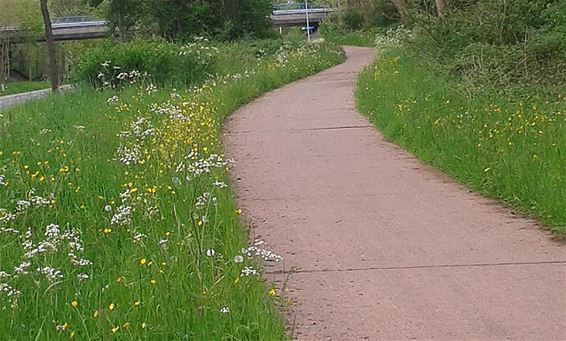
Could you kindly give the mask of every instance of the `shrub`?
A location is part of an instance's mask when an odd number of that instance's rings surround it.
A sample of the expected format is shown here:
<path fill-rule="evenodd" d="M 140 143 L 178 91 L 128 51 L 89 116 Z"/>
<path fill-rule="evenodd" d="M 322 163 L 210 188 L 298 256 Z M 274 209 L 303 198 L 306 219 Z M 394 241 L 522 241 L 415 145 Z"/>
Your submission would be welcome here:
<path fill-rule="evenodd" d="M 343 24 L 346 29 L 351 30 L 358 30 L 362 28 L 364 24 L 364 18 L 362 14 L 359 10 L 353 9 L 347 9 L 343 14 L 341 19 Z"/>
<path fill-rule="evenodd" d="M 439 18 L 428 15 L 424 12 L 413 17 L 415 26 L 415 38 L 406 44 L 419 53 L 432 56 L 437 65 L 441 65 L 450 73 L 466 81 L 474 87 L 487 83 L 497 86 L 510 86 L 518 83 L 551 84 L 566 84 L 566 76 L 562 70 L 566 65 L 566 2 L 557 0 L 541 1 L 508 0 L 502 1 L 464 1 L 445 18 Z"/>
<path fill-rule="evenodd" d="M 124 44 L 109 43 L 87 51 L 78 62 L 74 77 L 78 81 L 87 82 L 96 88 L 109 85 L 116 87 L 133 78 L 129 75 L 145 75 L 158 84 L 194 84 L 204 79 L 215 62 L 216 54 L 216 49 L 208 44 L 205 39 L 199 39 L 186 45 L 163 42 L 153 42 L 140 40 Z"/>

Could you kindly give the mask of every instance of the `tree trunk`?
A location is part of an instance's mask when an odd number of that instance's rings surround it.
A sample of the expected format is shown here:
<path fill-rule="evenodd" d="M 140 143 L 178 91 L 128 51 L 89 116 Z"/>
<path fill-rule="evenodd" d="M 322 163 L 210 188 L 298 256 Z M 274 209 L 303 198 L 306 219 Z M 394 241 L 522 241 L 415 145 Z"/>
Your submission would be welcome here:
<path fill-rule="evenodd" d="M 44 23 L 47 48 L 50 67 L 49 73 L 50 73 L 51 88 L 56 93 L 59 89 L 59 85 L 57 61 L 57 56 L 56 49 L 53 36 L 52 27 L 47 4 L 47 0 L 40 0 L 42 14 Z"/>
<path fill-rule="evenodd" d="M 4 90 L 4 85 L 8 82 L 10 74 L 10 43 L 8 33 L 4 32 L 5 33 L 0 33 L 0 82 L 1 90 Z"/>
<path fill-rule="evenodd" d="M 397 10 L 400 16 L 401 21 L 403 24 L 406 20 L 406 4 L 405 0 L 391 0 L 391 1 Z"/>
<path fill-rule="evenodd" d="M 443 17 L 447 14 L 448 8 L 446 1 L 447 0 L 435 0 L 438 17 Z"/>

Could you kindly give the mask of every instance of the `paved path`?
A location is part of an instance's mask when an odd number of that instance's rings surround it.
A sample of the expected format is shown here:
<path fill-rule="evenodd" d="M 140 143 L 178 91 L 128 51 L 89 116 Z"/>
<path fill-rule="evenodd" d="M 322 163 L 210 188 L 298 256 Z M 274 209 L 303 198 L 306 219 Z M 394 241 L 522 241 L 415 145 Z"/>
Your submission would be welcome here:
<path fill-rule="evenodd" d="M 296 321 L 295 336 L 302 340 L 397 340 L 401 339 L 492 340 L 514 339 L 533 340 L 566 340 L 566 247 L 554 241 L 533 222 L 513 215 L 508 209 L 470 192 L 383 139 L 354 108 L 352 96 L 356 72 L 374 57 L 370 49 L 347 47 L 348 59 L 346 63 L 268 94 L 233 114 L 227 122 L 224 139 L 226 154 L 237 161 L 233 171 L 239 203 L 254 224 L 253 233 L 286 259 L 284 263 L 268 269 L 268 276 L 280 282 L 286 280 L 293 302 L 288 322 Z"/>
<path fill-rule="evenodd" d="M 4 96 L 0 96 L 0 110 L 7 109 L 11 107 L 25 102 L 39 99 L 51 94 L 51 89 L 46 89 L 42 90 L 39 90 L 23 93 Z M 72 85 L 62 85 L 60 88 L 60 92 L 66 92 L 72 90 Z"/>

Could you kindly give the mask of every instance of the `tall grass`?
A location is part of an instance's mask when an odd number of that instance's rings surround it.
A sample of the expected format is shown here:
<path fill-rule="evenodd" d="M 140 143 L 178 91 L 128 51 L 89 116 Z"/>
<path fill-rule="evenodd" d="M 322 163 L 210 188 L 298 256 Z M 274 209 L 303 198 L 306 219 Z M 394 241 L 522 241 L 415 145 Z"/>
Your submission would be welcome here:
<path fill-rule="evenodd" d="M 399 144 L 425 161 L 445 171 L 474 189 L 503 200 L 526 213 L 537 217 L 558 234 L 566 234 L 566 179 L 564 171 L 566 167 L 566 97 L 559 95 L 552 95 L 538 89 L 524 90 L 519 93 L 503 89 L 495 90 L 486 88 L 470 96 L 463 95 L 456 90 L 459 86 L 456 82 L 422 66 L 417 59 L 400 50 L 392 50 L 384 54 L 360 75 L 356 92 L 357 105 L 383 133 L 388 138 Z"/>
<path fill-rule="evenodd" d="M 252 63 L 243 63 L 239 72 L 216 77 L 186 90 L 158 88 L 146 82 L 120 91 L 79 88 L 75 93 L 56 95 L 12 109 L 0 115 L 0 311 L 0 335 L 6 339 L 56 339 L 75 337 L 80 339 L 215 340 L 280 340 L 285 338 L 282 318 L 274 307 L 278 295 L 258 276 L 262 266 L 255 255 L 275 261 L 278 256 L 248 243 L 226 175 L 227 161 L 221 157 L 219 134 L 224 117 L 240 105 L 268 90 L 340 62 L 344 55 L 332 46 L 302 46 L 283 48 L 273 57 L 255 58 Z"/>
<path fill-rule="evenodd" d="M 337 45 L 356 46 L 374 47 L 375 41 L 378 35 L 383 33 L 386 30 L 378 27 L 364 30 L 352 31 L 347 30 L 343 29 L 336 29 L 329 25 L 324 27 L 324 24 L 321 28 L 321 33 L 326 40 Z"/>

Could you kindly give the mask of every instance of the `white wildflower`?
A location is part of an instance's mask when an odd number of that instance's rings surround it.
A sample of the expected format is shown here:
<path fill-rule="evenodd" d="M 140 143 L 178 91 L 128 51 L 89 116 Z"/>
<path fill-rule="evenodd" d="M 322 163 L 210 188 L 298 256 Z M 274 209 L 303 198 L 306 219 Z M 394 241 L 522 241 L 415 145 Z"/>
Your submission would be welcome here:
<path fill-rule="evenodd" d="M 83 281 L 89 278 L 89 276 L 87 274 L 83 273 L 79 273 L 78 275 L 77 273 L 77 278 L 79 281 Z"/>
<path fill-rule="evenodd" d="M 131 221 L 131 216 L 132 208 L 128 206 L 122 205 L 116 209 L 116 210 L 114 214 L 111 219 L 110 224 L 113 225 L 120 225 L 122 226 L 131 224 L 132 220 Z"/>
<path fill-rule="evenodd" d="M 254 275 L 258 274 L 257 273 L 257 272 L 254 268 L 246 266 L 244 269 L 242 269 L 240 276 L 242 277 L 246 277 Z"/>
<path fill-rule="evenodd" d="M 41 268 L 37 268 L 36 271 L 45 275 L 47 279 L 51 282 L 53 282 L 53 281 L 64 277 L 62 272 L 61 271 L 51 267 L 45 267 Z"/>

